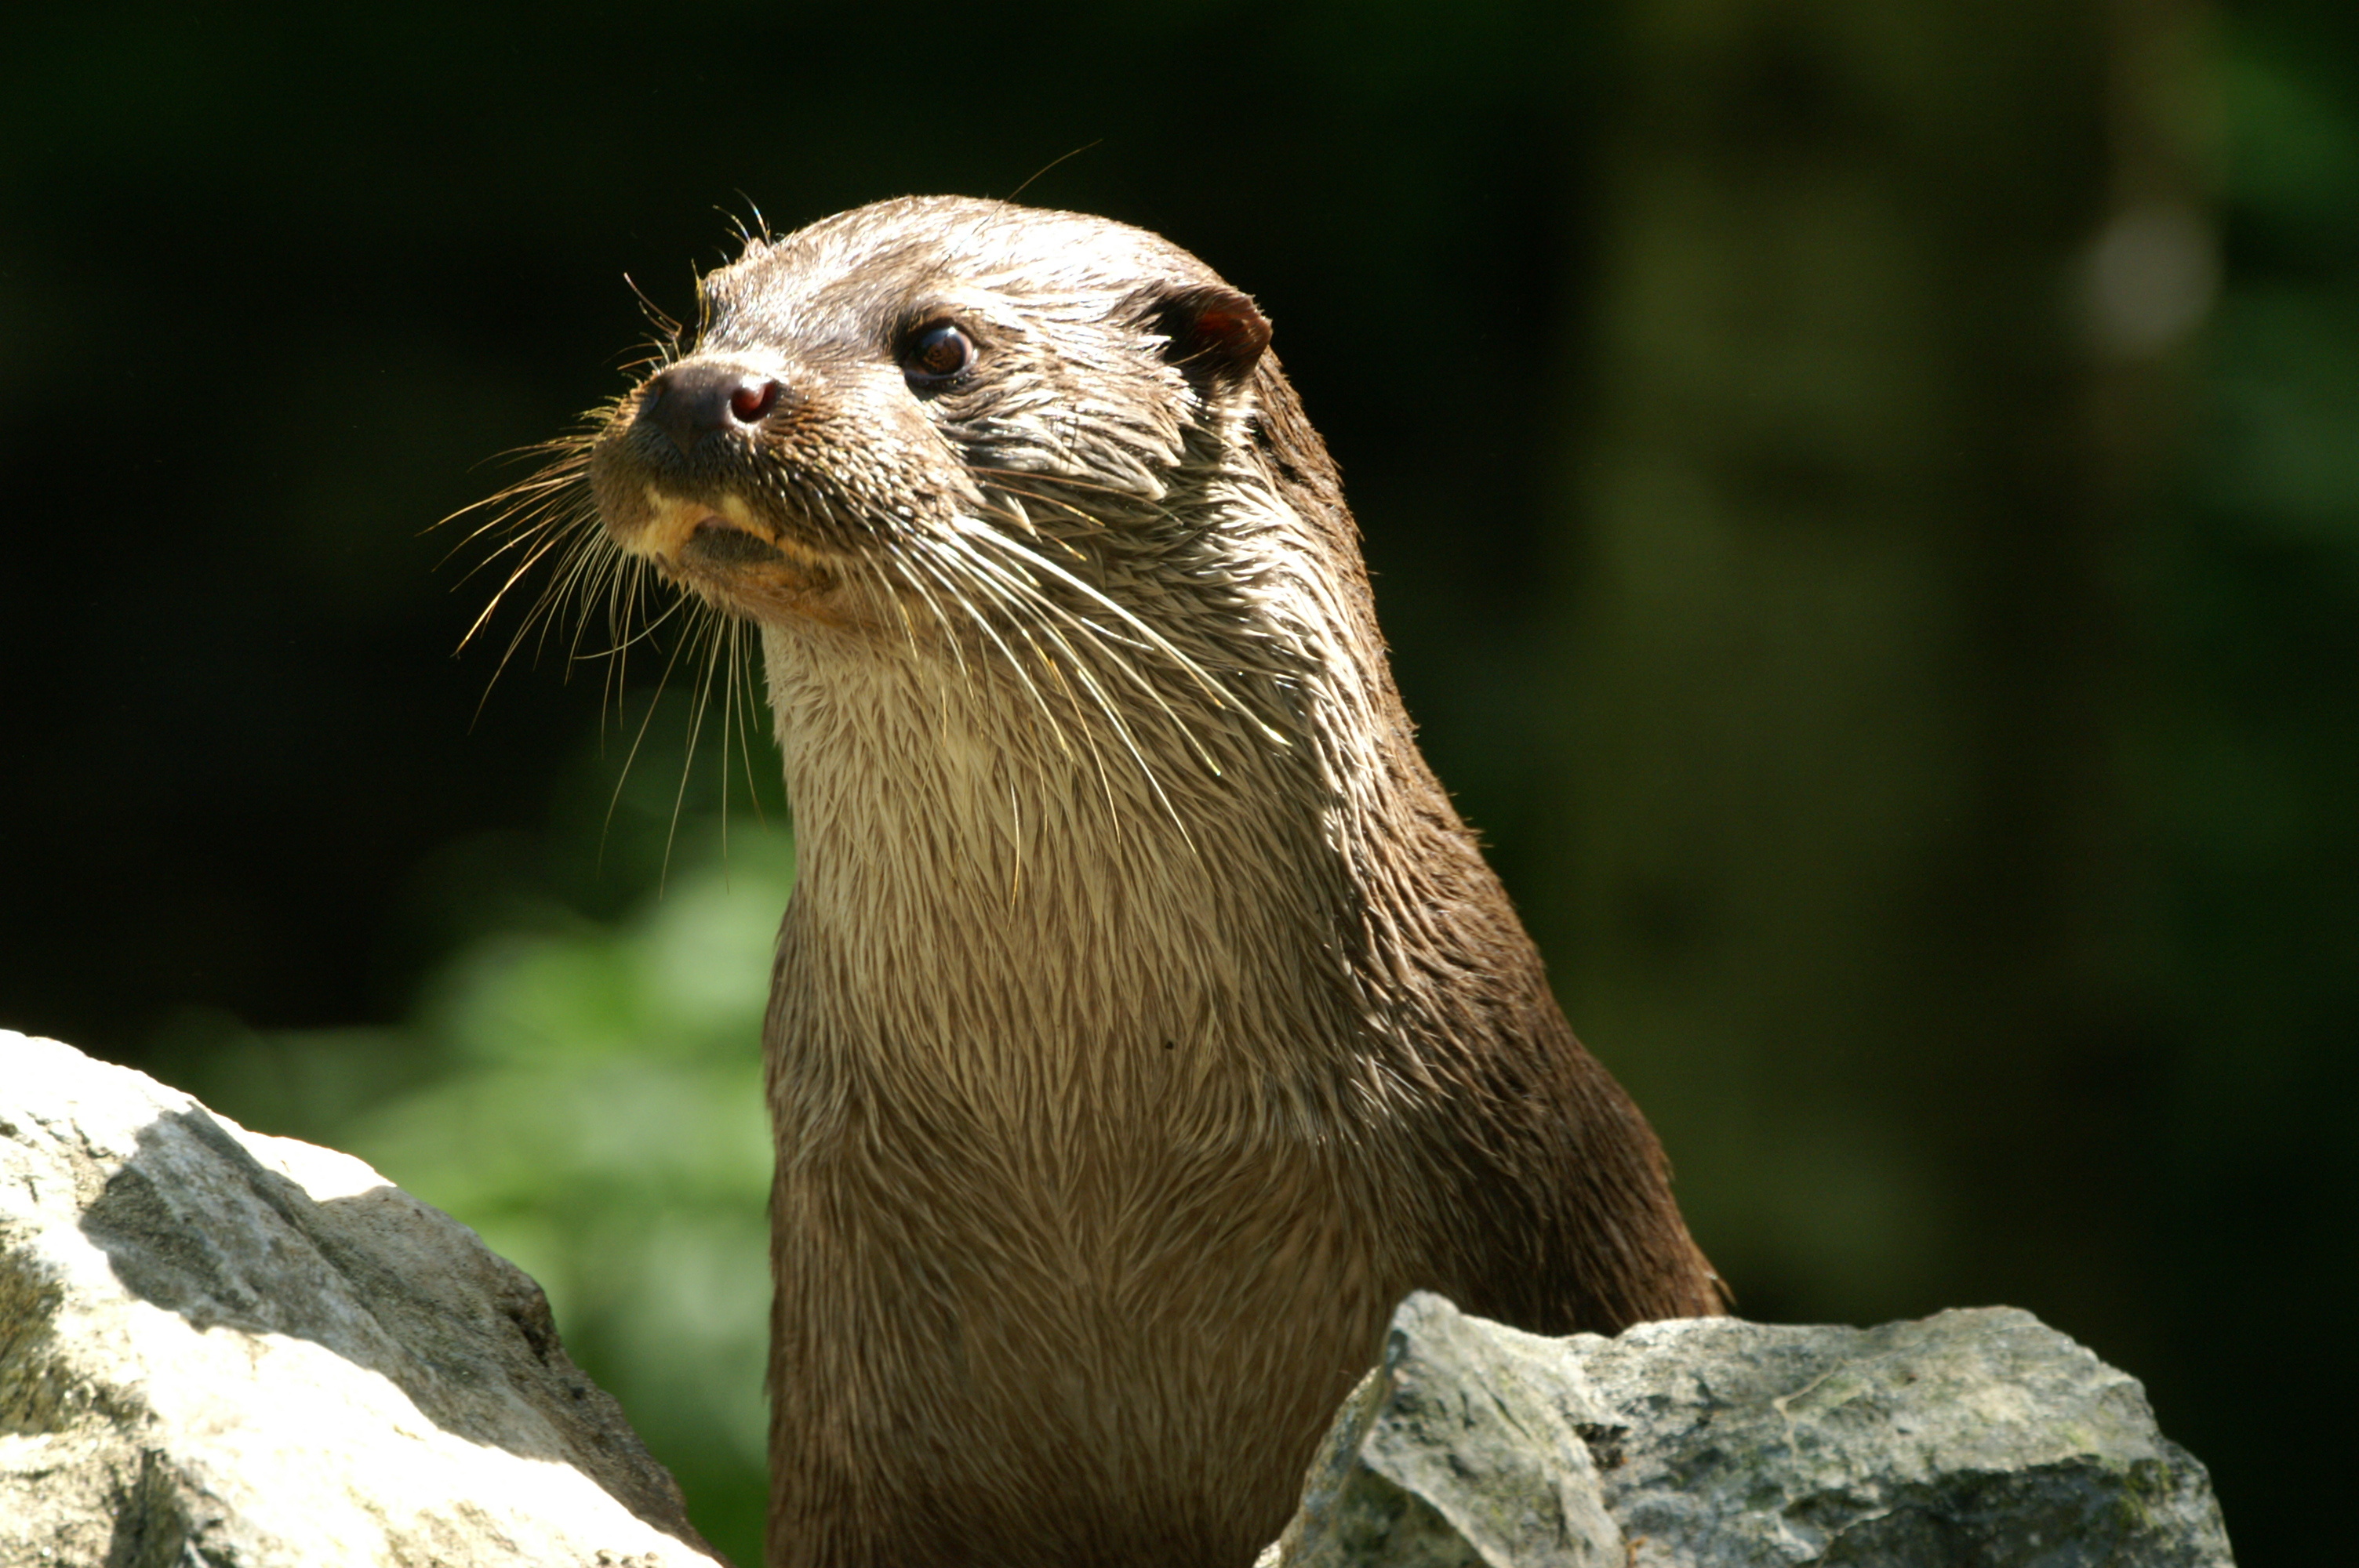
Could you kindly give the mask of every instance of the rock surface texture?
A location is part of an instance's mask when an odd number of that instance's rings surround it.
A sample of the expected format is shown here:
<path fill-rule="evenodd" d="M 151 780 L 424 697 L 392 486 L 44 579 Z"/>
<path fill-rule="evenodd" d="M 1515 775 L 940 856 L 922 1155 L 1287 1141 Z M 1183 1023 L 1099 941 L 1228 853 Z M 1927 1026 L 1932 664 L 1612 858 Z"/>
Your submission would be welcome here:
<path fill-rule="evenodd" d="M 1339 1568 L 1345 1564 L 1541 1568 L 1757 1568 L 1810 1563 L 1916 1568 L 2225 1567 L 2233 1558 L 2202 1466 L 2160 1436 L 2138 1384 L 2022 1311 L 1962 1310 L 1873 1329 L 1770 1326 L 1725 1318 L 1642 1325 L 1614 1338 L 1541 1339 L 1460 1314 L 1439 1296 L 1416 1295 L 1397 1313 L 1384 1361 L 1347 1402 L 1312 1466 L 1300 1511 L 1262 1561 L 1264 1568 Z"/>
<path fill-rule="evenodd" d="M 674 1568 L 716 1561 L 686 1519 L 677 1488 L 601 1391 L 565 1357 L 538 1287 L 458 1222 L 407 1195 L 351 1156 L 245 1130 L 138 1073 L 100 1064 L 58 1043 L 0 1031 L 0 1568 L 151 1568 L 516 1564 Z"/>

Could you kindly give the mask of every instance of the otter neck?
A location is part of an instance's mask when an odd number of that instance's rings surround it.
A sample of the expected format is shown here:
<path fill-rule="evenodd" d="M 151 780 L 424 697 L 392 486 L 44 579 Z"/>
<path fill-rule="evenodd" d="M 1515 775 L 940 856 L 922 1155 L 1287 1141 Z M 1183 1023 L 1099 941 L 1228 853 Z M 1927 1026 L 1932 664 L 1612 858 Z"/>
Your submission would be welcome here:
<path fill-rule="evenodd" d="M 1170 707 L 1202 721 L 1195 740 L 1214 741 L 1211 764 L 1169 724 L 1134 717 L 1126 741 L 1086 708 L 1042 701 L 1006 663 L 973 654 L 952 665 L 939 647 L 847 644 L 838 630 L 768 627 L 764 648 L 798 835 L 799 882 L 786 918 L 771 1035 L 828 1056 L 817 1076 L 886 1076 L 875 1088 L 930 1098 L 1001 1127 L 1151 1126 L 1176 1103 L 1206 1119 L 1203 1135 L 1324 1136 L 1343 1108 L 1335 1041 L 1358 1035 L 1367 1008 L 1355 962 L 1367 896 L 1351 872 L 1380 812 L 1380 781 L 1345 777 L 1319 738 L 1336 727 L 1309 706 L 1363 681 L 1325 679 L 1291 687 L 1301 711 L 1288 741 L 1256 734 L 1234 715 L 1203 714 L 1203 695 L 1165 670 Z"/>

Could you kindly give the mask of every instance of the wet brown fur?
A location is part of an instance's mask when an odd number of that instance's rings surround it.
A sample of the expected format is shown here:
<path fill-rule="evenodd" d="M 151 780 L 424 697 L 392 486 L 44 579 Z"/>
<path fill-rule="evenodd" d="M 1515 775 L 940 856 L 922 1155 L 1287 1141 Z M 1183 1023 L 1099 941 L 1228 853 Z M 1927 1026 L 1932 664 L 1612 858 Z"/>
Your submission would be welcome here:
<path fill-rule="evenodd" d="M 1679 1218 L 1657 1141 L 1624 1093 L 1573 1039 L 1506 895 L 1419 752 L 1391 678 L 1339 479 L 1242 294 L 1158 237 L 1096 219 L 957 199 L 911 199 L 864 208 L 748 251 L 706 281 L 706 322 L 682 363 L 733 365 L 784 389 L 760 427 L 679 446 L 640 416 L 653 375 L 585 449 L 592 489 L 612 539 L 725 612 L 758 624 L 798 830 L 799 880 L 781 932 L 766 1042 L 775 1130 L 772 1565 L 1245 1563 L 1284 1520 L 1317 1435 L 1412 1287 L 1545 1334 L 1720 1310 L 1718 1286 Z M 947 319 L 977 344 L 969 383 L 914 391 L 895 357 L 912 330 Z"/>

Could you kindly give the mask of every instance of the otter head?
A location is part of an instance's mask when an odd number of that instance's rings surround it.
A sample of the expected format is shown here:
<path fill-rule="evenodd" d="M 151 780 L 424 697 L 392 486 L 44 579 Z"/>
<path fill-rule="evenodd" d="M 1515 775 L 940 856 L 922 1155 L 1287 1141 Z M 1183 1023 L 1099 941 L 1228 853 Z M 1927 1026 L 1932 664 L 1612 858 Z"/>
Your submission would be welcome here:
<path fill-rule="evenodd" d="M 962 199 L 902 199 L 853 211 L 748 251 L 701 281 L 701 327 L 690 351 L 662 366 L 620 403 L 592 448 L 589 474 L 597 510 L 614 545 L 723 611 L 776 628 L 829 627 L 908 641 L 921 634 L 974 643 L 993 616 L 1054 599 L 1071 615 L 1153 615 L 1155 596 L 1136 585 L 1188 570 L 1207 542 L 1184 476 L 1191 462 L 1239 439 L 1239 415 L 1270 329 L 1250 299 L 1158 236 L 1103 220 Z"/>
<path fill-rule="evenodd" d="M 1279 373 L 1261 311 L 1195 258 L 1155 235 L 1096 218 L 959 199 L 905 199 L 865 207 L 766 242 L 702 280 L 698 336 L 618 404 L 586 448 L 590 491 L 608 540 L 717 610 L 760 627 L 766 687 L 797 825 L 798 885 L 784 930 L 771 1031 L 842 1074 L 905 1073 L 908 1084 L 950 1085 L 1012 1126 L 1186 1073 L 1295 1049 L 1309 1012 L 1341 1013 L 1353 982 L 1338 968 L 1357 934 L 1345 886 L 1365 817 L 1421 775 L 1385 674 L 1355 544 L 1324 451 Z M 1266 1113 L 1265 1076 L 1242 1074 L 1232 1108 L 1254 1126 L 1301 1123 L 1310 1112 Z M 821 1121 L 846 1101 L 822 1087 L 805 1109 Z"/>

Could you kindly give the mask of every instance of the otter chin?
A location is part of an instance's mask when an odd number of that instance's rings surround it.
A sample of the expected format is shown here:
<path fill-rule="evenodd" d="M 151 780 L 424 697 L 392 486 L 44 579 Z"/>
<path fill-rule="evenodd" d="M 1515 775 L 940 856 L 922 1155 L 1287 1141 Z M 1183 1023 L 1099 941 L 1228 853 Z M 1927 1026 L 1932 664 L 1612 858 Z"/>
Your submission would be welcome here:
<path fill-rule="evenodd" d="M 1721 1310 L 1720 1285 L 1680 1220 L 1658 1141 L 1626 1096 L 1574 1039 L 1507 898 L 1419 753 L 1392 680 L 1337 471 L 1281 370 L 1255 301 L 1167 240 L 1107 220 L 981 200 L 886 200 L 765 241 L 701 280 L 701 330 L 616 406 L 588 449 L 588 485 L 611 545 L 758 632 L 798 838 L 799 881 L 781 926 L 764 1043 L 774 1131 L 770 1564 L 1246 1564 L 1282 1526 L 1324 1422 L 1378 1351 L 1393 1304 L 1417 1288 L 1550 1335 Z"/>

